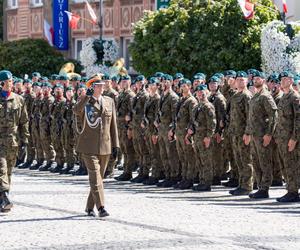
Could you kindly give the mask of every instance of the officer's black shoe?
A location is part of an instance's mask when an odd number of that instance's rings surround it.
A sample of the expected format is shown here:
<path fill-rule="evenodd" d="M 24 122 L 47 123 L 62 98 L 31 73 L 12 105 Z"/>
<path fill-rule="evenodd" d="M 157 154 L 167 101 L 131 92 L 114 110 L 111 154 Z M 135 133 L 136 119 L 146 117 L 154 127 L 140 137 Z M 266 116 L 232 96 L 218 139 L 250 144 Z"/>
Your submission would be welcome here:
<path fill-rule="evenodd" d="M 262 189 L 258 190 L 258 191 L 254 193 L 250 193 L 249 196 L 250 198 L 254 199 L 258 199 L 269 198 L 269 194 L 268 190 L 263 190 Z"/>
<path fill-rule="evenodd" d="M 193 181 L 191 180 L 186 180 L 179 188 L 182 190 L 191 189 L 193 186 Z"/>
<path fill-rule="evenodd" d="M 104 177 L 104 179 L 109 178 L 113 178 L 114 174 L 114 171 L 106 171 Z"/>
<path fill-rule="evenodd" d="M 105 217 L 109 216 L 109 214 L 105 209 L 104 207 L 100 207 L 99 212 L 99 217 Z"/>
<path fill-rule="evenodd" d="M 166 182 L 170 181 L 170 179 L 166 179 L 162 181 L 157 183 L 157 185 L 156 183 L 157 187 L 163 187 Z"/>
<path fill-rule="evenodd" d="M 50 169 L 50 172 L 53 173 L 59 173 L 63 168 L 63 166 L 62 165 L 58 165 L 55 167 Z"/>
<path fill-rule="evenodd" d="M 41 171 L 46 171 L 51 167 L 50 162 L 45 164 L 44 164 L 41 166 L 40 166 L 38 170 Z"/>
<path fill-rule="evenodd" d="M 87 216 L 94 217 L 96 217 L 96 215 L 93 209 L 86 209 L 85 211 L 87 214 Z"/>
<path fill-rule="evenodd" d="M 1 202 L 0 206 L 1 208 L 1 212 L 6 212 L 12 208 L 13 206 L 13 205 L 8 196 L 8 192 L 1 192 Z"/>
<path fill-rule="evenodd" d="M 147 185 L 155 185 L 159 182 L 158 178 L 155 178 L 151 176 L 152 177 L 150 177 L 142 182 L 144 183 L 142 184 Z"/>
<path fill-rule="evenodd" d="M 289 192 L 287 193 L 283 196 L 282 197 L 275 199 L 279 202 L 298 202 L 300 201 L 299 194 L 295 192 Z"/>
<path fill-rule="evenodd" d="M 283 186 L 283 181 L 281 180 L 273 180 L 271 185 L 272 187 L 276 187 Z"/>
<path fill-rule="evenodd" d="M 218 177 L 214 177 L 213 180 L 212 186 L 213 184 L 214 186 L 217 185 L 221 185 L 221 179 Z"/>
<path fill-rule="evenodd" d="M 239 183 L 237 179 L 230 178 L 228 182 L 224 182 L 222 185 L 226 187 L 232 187 L 233 188 L 238 187 Z"/>
<path fill-rule="evenodd" d="M 252 191 L 239 187 L 235 189 L 229 191 L 230 194 L 235 196 L 246 195 L 250 195 L 248 194 Z"/>
<path fill-rule="evenodd" d="M 209 185 L 202 184 L 198 184 L 198 185 L 193 187 L 193 190 L 196 191 L 211 191 L 211 186 Z"/>
<path fill-rule="evenodd" d="M 120 176 L 116 177 L 115 176 L 115 180 L 120 181 L 128 181 L 132 179 L 132 174 L 130 173 L 124 173 L 122 174 Z"/>

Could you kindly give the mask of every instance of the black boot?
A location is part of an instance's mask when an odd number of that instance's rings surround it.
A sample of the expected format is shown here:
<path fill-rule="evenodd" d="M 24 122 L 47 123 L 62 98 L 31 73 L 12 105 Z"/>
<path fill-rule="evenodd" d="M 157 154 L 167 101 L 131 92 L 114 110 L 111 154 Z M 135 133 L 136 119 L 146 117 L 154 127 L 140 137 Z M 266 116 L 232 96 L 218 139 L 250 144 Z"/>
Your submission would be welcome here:
<path fill-rule="evenodd" d="M 32 165 L 33 161 L 29 160 L 27 161 L 23 164 L 18 167 L 20 169 L 24 169 L 28 168 Z"/>
<path fill-rule="evenodd" d="M 176 178 L 172 178 L 168 180 L 163 184 L 162 188 L 163 187 L 164 188 L 168 188 L 172 187 L 178 183 L 178 179 Z"/>
<path fill-rule="evenodd" d="M 279 202 L 298 202 L 300 201 L 299 194 L 295 192 L 289 192 L 287 193 L 283 196 L 282 197 L 275 199 Z"/>
<path fill-rule="evenodd" d="M 149 175 L 137 174 L 139 175 L 129 181 L 133 182 L 131 183 L 141 183 L 148 179 L 149 177 Z"/>
<path fill-rule="evenodd" d="M 10 210 L 13 206 L 13 205 L 9 198 L 8 193 L 6 190 L 5 192 L 1 192 L 1 202 L 0 206 L 1 208 L 1 212 L 6 212 L 10 211 Z"/>
<path fill-rule="evenodd" d="M 38 160 L 36 164 L 32 164 L 29 168 L 31 170 L 37 170 L 42 166 L 44 161 L 42 160 Z"/>
<path fill-rule="evenodd" d="M 151 176 L 152 177 L 150 177 L 142 182 L 144 183 L 142 184 L 147 185 L 156 185 L 159 181 L 159 179 L 157 178 L 155 178 Z"/>
<path fill-rule="evenodd" d="M 104 207 L 100 207 L 99 212 L 99 217 L 105 217 L 109 216 L 109 214 L 105 209 Z"/>
<path fill-rule="evenodd" d="M 250 193 L 249 196 L 250 198 L 254 199 L 258 199 L 269 198 L 269 195 L 268 190 L 263 190 L 262 189 L 258 190 L 258 191 L 254 193 Z"/>
<path fill-rule="evenodd" d="M 193 181 L 191 180 L 186 180 L 182 185 L 181 184 L 179 188 L 182 190 L 191 189 L 193 186 Z"/>
<path fill-rule="evenodd" d="M 281 180 L 273 180 L 271 185 L 272 187 L 276 187 L 283 186 L 283 181 Z"/>
<path fill-rule="evenodd" d="M 39 171 L 47 171 L 52 168 L 54 168 L 57 164 L 53 161 L 49 161 L 46 165 L 42 165 L 39 169 Z"/>
<path fill-rule="evenodd" d="M 228 182 L 224 182 L 222 185 L 226 187 L 232 187 L 233 188 L 238 187 L 239 183 L 237 179 L 232 179 L 231 177 Z"/>
<path fill-rule="evenodd" d="M 213 184 L 214 186 L 217 185 L 221 185 L 221 179 L 218 177 L 214 177 L 213 180 L 212 186 Z"/>
<path fill-rule="evenodd" d="M 67 164 L 68 165 L 62 168 L 64 169 L 61 169 L 59 173 L 62 174 L 69 174 L 69 171 L 73 169 L 74 165 L 75 164 L 71 165 Z"/>
<path fill-rule="evenodd" d="M 74 172 L 72 172 L 72 175 L 75 176 L 83 176 L 88 175 L 87 169 L 83 166 L 81 166 Z M 71 172 L 73 170 L 70 170 L 70 174 Z"/>
<path fill-rule="evenodd" d="M 211 191 L 211 186 L 209 185 L 202 184 L 198 184 L 198 185 L 193 187 L 193 190 L 196 191 Z"/>
<path fill-rule="evenodd" d="M 174 183 L 173 188 L 176 189 L 180 189 L 181 187 L 182 186 L 183 186 L 186 181 L 187 180 L 182 179 L 179 183 L 178 181 L 175 185 Z"/>
<path fill-rule="evenodd" d="M 130 173 L 123 173 L 119 176 L 114 178 L 116 179 L 114 180 L 121 181 L 128 181 L 132 179 L 132 174 Z"/>
<path fill-rule="evenodd" d="M 235 196 L 246 195 L 250 195 L 248 194 L 252 191 L 239 187 L 235 189 L 229 191 L 230 194 Z"/>
<path fill-rule="evenodd" d="M 63 165 L 61 165 L 57 164 L 57 166 L 53 168 L 50 168 L 50 172 L 53 173 L 58 173 L 63 169 Z"/>
<path fill-rule="evenodd" d="M 96 217 L 96 215 L 93 209 L 86 209 L 85 211 L 87 214 L 87 216 L 92 217 Z"/>
<path fill-rule="evenodd" d="M 157 187 L 163 187 L 166 182 L 170 181 L 169 177 L 168 179 L 166 179 L 162 181 L 157 183 Z"/>

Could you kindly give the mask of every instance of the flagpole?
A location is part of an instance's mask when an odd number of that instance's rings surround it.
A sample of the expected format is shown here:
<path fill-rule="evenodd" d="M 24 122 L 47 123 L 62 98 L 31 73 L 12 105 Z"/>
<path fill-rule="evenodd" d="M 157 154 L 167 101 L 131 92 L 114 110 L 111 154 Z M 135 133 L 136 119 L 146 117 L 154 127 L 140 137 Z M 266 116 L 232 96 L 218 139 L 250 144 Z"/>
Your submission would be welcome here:
<path fill-rule="evenodd" d="M 103 36 L 103 16 L 102 18 L 103 14 L 103 0 L 100 0 L 99 5 L 100 13 L 98 25 L 99 25 L 100 35 L 100 40 L 102 40 Z"/>

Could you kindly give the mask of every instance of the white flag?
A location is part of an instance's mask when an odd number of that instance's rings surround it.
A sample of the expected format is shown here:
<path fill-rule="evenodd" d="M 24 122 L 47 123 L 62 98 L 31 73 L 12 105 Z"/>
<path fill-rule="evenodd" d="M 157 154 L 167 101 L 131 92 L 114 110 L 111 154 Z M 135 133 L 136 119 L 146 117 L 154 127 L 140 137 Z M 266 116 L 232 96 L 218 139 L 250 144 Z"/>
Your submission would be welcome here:
<path fill-rule="evenodd" d="M 53 46 L 54 36 L 54 32 L 53 27 L 51 27 L 49 23 L 48 24 L 47 20 L 44 19 L 44 34 L 48 41 L 48 43 L 52 46 Z"/>
<path fill-rule="evenodd" d="M 89 4 L 87 0 L 85 0 L 88 10 L 94 24 L 97 24 L 97 17 L 93 9 L 90 4 Z"/>

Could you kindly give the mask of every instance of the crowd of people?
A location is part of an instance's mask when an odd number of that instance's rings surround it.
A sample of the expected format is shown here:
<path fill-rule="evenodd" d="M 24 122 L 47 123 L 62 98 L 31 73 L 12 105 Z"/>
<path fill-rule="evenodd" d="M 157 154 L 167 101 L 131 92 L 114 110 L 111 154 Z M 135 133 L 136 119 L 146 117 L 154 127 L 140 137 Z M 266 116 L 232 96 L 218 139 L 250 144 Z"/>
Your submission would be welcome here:
<path fill-rule="evenodd" d="M 162 188 L 191 189 L 200 192 L 209 192 L 215 184 L 233 188 L 228 192 L 232 195 L 247 195 L 252 199 L 269 198 L 269 187 L 286 185 L 287 193 L 282 197 L 277 198 L 278 202 L 299 202 L 300 162 L 300 75 L 289 71 L 273 74 L 267 77 L 262 71 L 251 69 L 245 72 L 230 70 L 215 74 L 209 78 L 203 73 L 196 73 L 190 81 L 180 73 L 173 75 L 157 72 L 149 79 L 140 74 L 133 79 L 128 75 L 110 77 L 101 73 L 101 78 L 105 83 L 103 95 L 114 99 L 120 148 L 112 148 L 112 154 L 107 168 L 102 177 L 113 177 L 115 167 L 123 171 L 122 175 L 114 177 L 118 181 L 129 181 L 146 185 L 155 185 Z M 88 124 L 83 123 L 74 112 L 74 107 L 82 97 L 90 96 L 94 93 L 86 77 L 55 75 L 44 77 L 37 72 L 33 73 L 31 79 L 23 79 L 12 77 L 10 71 L 0 71 L 1 92 L 0 101 L 0 150 L 0 186 L 2 210 L 11 210 L 8 194 L 13 167 L 64 174 L 83 175 L 88 174 L 84 161 L 77 149 L 77 141 L 85 126 L 93 127 L 95 120 L 92 112 L 85 110 Z M 20 104 L 20 110 L 8 103 L 12 92 Z M 9 128 L 16 123 L 24 128 L 17 133 Z M 5 85 L 10 79 L 13 83 L 12 90 Z M 16 155 L 17 163 L 8 161 Z M 8 148 L 4 146 L 7 141 L 13 140 Z M 133 171 L 139 172 L 133 179 Z M 28 131 L 25 125 L 28 116 Z M 105 115 L 110 113 L 102 109 Z M 11 113 L 11 120 L 6 116 Z M 18 113 L 18 120 L 14 119 Z"/>

